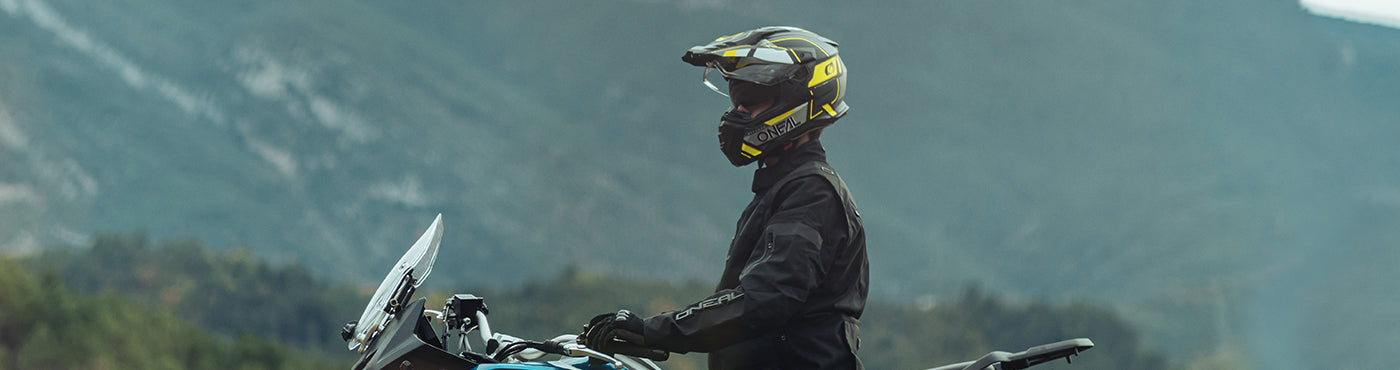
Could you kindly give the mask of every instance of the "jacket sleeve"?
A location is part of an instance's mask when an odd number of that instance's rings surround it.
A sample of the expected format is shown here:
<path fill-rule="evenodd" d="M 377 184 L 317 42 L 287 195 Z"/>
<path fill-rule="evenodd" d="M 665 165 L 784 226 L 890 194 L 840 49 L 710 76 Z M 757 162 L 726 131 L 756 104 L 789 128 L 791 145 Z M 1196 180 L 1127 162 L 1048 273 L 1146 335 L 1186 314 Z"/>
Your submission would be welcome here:
<path fill-rule="evenodd" d="M 738 288 L 719 290 L 713 295 L 677 311 L 662 313 L 645 320 L 645 341 L 648 346 L 675 352 L 712 351 L 781 327 L 801 311 L 810 294 L 820 283 L 827 270 L 822 258 L 823 230 L 844 230 L 842 203 L 832 187 L 820 176 L 807 176 L 787 183 L 775 201 L 777 205 L 739 277 Z"/>

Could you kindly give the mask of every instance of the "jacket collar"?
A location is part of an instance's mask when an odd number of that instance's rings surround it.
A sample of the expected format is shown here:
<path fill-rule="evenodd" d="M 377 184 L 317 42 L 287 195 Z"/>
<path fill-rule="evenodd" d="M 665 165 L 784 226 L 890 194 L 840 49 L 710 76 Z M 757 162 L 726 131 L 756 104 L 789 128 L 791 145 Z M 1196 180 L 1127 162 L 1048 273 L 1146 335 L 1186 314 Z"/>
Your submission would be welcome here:
<path fill-rule="evenodd" d="M 764 166 L 760 160 L 759 167 L 755 172 L 751 188 L 754 193 L 759 194 L 766 192 L 769 188 L 801 165 L 810 162 L 816 161 L 825 162 L 826 158 L 825 151 L 819 140 L 812 140 L 783 154 L 779 162 L 772 166 Z"/>

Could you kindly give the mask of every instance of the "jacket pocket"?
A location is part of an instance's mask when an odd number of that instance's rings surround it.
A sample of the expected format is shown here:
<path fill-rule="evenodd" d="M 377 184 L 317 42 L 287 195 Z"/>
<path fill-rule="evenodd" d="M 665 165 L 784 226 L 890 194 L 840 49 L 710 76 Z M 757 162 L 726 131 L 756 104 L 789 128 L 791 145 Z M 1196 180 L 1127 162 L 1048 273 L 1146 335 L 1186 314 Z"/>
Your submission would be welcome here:
<path fill-rule="evenodd" d="M 751 256 L 740 274 L 741 277 L 747 275 L 754 268 L 766 262 L 772 257 L 775 240 L 775 235 L 770 231 L 766 231 L 760 239 L 761 244 L 756 247 L 762 250 L 759 250 L 751 252 Z M 758 253 L 758 257 L 753 257 L 752 253 Z"/>

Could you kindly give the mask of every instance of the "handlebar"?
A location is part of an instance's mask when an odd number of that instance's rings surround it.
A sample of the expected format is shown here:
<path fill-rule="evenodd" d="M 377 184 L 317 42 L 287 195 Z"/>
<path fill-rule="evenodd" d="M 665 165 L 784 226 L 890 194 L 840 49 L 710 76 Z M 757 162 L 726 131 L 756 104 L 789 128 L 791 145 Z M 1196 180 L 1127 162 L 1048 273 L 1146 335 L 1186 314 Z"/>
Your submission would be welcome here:
<path fill-rule="evenodd" d="M 578 335 L 570 334 L 562 335 L 543 342 L 526 340 L 500 333 L 496 333 L 493 339 L 497 340 L 504 344 L 492 357 L 494 360 L 503 362 L 512 357 L 525 360 L 533 360 L 546 353 L 574 357 L 585 357 L 603 361 L 611 364 L 616 368 L 625 368 L 629 369 L 638 368 L 655 368 L 654 364 L 649 366 L 632 359 L 618 357 L 614 355 L 624 355 L 656 361 L 664 361 L 669 357 L 669 353 L 665 351 L 647 348 L 625 343 L 617 343 L 609 348 L 615 353 L 606 353 L 576 342 Z"/>
<path fill-rule="evenodd" d="M 662 350 L 644 347 L 624 342 L 617 342 L 609 344 L 610 349 L 614 350 L 617 354 L 621 354 L 636 357 L 649 359 L 655 361 L 666 361 L 669 357 L 669 352 Z"/>
<path fill-rule="evenodd" d="M 611 356 L 577 343 L 572 342 L 572 338 L 562 339 L 557 339 L 540 342 L 525 340 L 514 341 L 502 347 L 492 358 L 497 361 L 503 362 L 513 356 L 532 358 L 537 358 L 538 355 L 526 354 L 532 350 L 538 354 L 546 353 L 572 357 L 587 357 L 605 361 L 609 363 L 615 368 L 626 368 L 620 360 Z"/>

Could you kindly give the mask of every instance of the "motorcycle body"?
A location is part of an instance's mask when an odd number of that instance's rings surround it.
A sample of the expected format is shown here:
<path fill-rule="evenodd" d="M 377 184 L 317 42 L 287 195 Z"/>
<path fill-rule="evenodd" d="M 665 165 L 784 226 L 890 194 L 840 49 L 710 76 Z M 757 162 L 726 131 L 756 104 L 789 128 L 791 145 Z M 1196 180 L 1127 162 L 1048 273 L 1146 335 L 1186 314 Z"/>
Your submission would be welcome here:
<path fill-rule="evenodd" d="M 663 351 L 614 344 L 609 346 L 619 353 L 602 353 L 578 342 L 578 335 L 567 334 L 543 341 L 527 340 L 492 331 L 484 298 L 468 294 L 457 294 L 447 299 L 441 310 L 427 309 L 425 297 L 410 301 L 416 289 L 431 271 L 443 232 L 440 213 L 418 240 L 393 267 L 370 300 L 359 320 L 348 323 L 341 333 L 349 348 L 362 354 L 352 369 L 359 370 L 425 370 L 440 369 L 463 370 L 661 370 L 653 361 L 664 361 L 669 355 Z M 929 370 L 1015 370 L 1062 358 L 1067 360 L 1094 345 L 1088 338 L 1078 338 L 1034 347 L 1017 353 L 994 351 L 977 360 L 937 367 Z M 468 339 L 472 332 L 478 333 L 482 350 L 474 351 Z M 554 360 L 540 360 L 549 355 L 559 356 Z"/>
<path fill-rule="evenodd" d="M 619 354 L 606 354 L 593 350 L 577 342 L 577 335 L 567 334 L 544 341 L 532 341 L 492 332 L 487 315 L 488 310 L 483 298 L 468 294 L 456 294 L 448 299 L 441 310 L 426 309 L 426 298 L 412 299 L 415 291 L 432 269 L 443 232 L 442 217 L 440 213 L 416 242 L 393 267 L 370 300 L 359 320 L 348 323 L 341 333 L 350 350 L 357 351 L 362 355 L 353 368 L 357 370 L 414 369 L 490 370 L 495 369 L 534 370 L 632 369 L 637 370 L 659 370 L 655 363 L 647 359 Z M 479 333 L 483 351 L 473 351 L 468 338 L 472 332 Z M 635 354 L 663 361 L 668 354 L 659 351 L 639 351 Z M 551 354 L 561 356 L 557 360 L 539 361 L 543 356 Z M 435 327 L 434 322 L 442 326 L 442 331 Z"/>
<path fill-rule="evenodd" d="M 484 370 L 501 369 L 526 370 L 637 369 L 660 369 L 653 363 L 639 361 L 635 358 L 615 359 L 623 365 L 618 366 L 610 361 L 601 363 L 588 357 L 573 357 L 550 361 L 527 362 L 519 359 L 499 361 L 483 353 L 470 353 L 454 354 L 447 351 L 448 346 L 432 327 L 430 310 L 425 310 L 426 299 L 421 298 L 404 306 L 400 315 L 394 316 L 371 344 L 353 368 L 358 369 L 447 369 L 460 370 L 465 369 Z M 497 336 L 497 343 L 503 342 L 501 336 Z"/>

